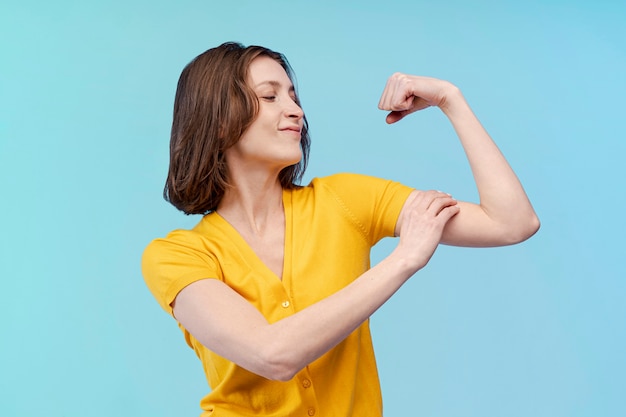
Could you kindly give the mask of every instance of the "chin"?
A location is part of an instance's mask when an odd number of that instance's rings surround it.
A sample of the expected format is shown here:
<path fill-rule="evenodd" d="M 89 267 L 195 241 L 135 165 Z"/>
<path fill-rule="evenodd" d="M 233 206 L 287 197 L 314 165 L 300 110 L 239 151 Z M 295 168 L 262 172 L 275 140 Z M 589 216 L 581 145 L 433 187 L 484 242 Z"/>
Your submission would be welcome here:
<path fill-rule="evenodd" d="M 295 152 L 289 155 L 285 155 L 285 158 L 286 166 L 296 165 L 297 164 L 301 161 L 302 157 L 302 153 L 300 149 L 299 148 L 297 153 L 295 153 Z"/>

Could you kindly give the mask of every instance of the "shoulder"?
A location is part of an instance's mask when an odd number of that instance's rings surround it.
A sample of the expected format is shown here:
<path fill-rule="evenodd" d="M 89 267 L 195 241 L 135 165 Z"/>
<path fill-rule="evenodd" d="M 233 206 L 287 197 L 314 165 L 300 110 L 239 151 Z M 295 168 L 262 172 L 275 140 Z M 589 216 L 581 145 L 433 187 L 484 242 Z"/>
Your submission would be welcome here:
<path fill-rule="evenodd" d="M 164 237 L 157 238 L 151 241 L 144 250 L 144 258 L 147 256 L 154 256 L 158 257 L 171 252 L 200 250 L 203 245 L 203 239 L 201 235 L 192 230 L 177 229 L 169 233 Z"/>
<path fill-rule="evenodd" d="M 384 187 L 389 181 L 381 178 L 355 173 L 339 173 L 328 176 L 315 178 L 311 181 L 309 186 L 315 189 L 321 189 L 330 190 L 341 194 L 350 193 L 363 188 L 370 189 L 383 186 Z"/>
<path fill-rule="evenodd" d="M 375 177 L 370 176 L 356 173 L 337 173 L 328 176 L 322 177 L 317 177 L 312 180 L 311 183 L 312 186 L 316 186 L 337 187 L 348 186 L 361 183 L 374 182 L 381 180 Z"/>
<path fill-rule="evenodd" d="M 359 174 L 349 173 L 339 173 L 327 177 L 315 178 L 307 188 L 314 198 L 307 201 L 314 201 L 321 211 L 333 211 L 350 220 L 366 237 L 371 242 L 375 242 L 385 236 L 393 236 L 396 222 L 407 198 L 414 189 L 398 182 L 382 178 Z"/>
<path fill-rule="evenodd" d="M 366 200 L 370 201 L 379 199 L 392 198 L 406 198 L 413 189 L 398 182 L 387 179 L 361 174 L 353 173 L 340 173 L 332 175 L 313 179 L 309 186 L 315 189 L 322 189 L 332 193 L 337 197 L 343 199 L 355 199 L 361 201 Z"/>
<path fill-rule="evenodd" d="M 163 237 L 152 240 L 146 247 L 142 255 L 141 264 L 144 277 L 147 282 L 166 278 L 170 280 L 192 273 L 194 275 L 199 272 L 202 277 L 208 272 L 214 272 L 218 263 L 206 239 L 192 230 L 175 230 Z"/>
<path fill-rule="evenodd" d="M 141 261 L 142 274 L 145 282 L 152 293 L 163 309 L 172 314 L 171 304 L 179 291 L 191 283 L 201 279 L 221 277 L 219 263 L 211 246 L 210 240 L 193 230 L 173 230 L 164 237 L 152 240 L 144 250 Z"/>
<path fill-rule="evenodd" d="M 221 253 L 231 245 L 233 238 L 232 233 L 217 214 L 210 214 L 205 216 L 191 229 L 177 229 L 170 232 L 165 236 L 152 240 L 145 249 L 143 255 L 143 263 L 161 264 L 166 263 L 168 259 L 189 261 L 193 260 L 195 264 L 205 264 L 214 266 Z"/>

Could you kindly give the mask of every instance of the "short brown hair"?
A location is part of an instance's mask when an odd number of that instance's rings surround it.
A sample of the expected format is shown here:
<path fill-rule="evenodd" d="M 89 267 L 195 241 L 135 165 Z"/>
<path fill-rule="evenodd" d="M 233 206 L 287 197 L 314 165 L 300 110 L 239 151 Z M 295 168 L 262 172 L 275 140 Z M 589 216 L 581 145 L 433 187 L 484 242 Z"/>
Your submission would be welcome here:
<path fill-rule="evenodd" d="M 176 92 L 170 144 L 170 164 L 164 191 L 164 198 L 186 214 L 206 214 L 215 210 L 229 185 L 224 151 L 235 144 L 254 120 L 258 112 L 258 98 L 247 84 L 248 67 L 257 56 L 267 56 L 278 62 L 285 70 L 290 79 L 294 82 L 293 72 L 286 58 L 281 54 L 260 46 L 245 47 L 239 43 L 227 42 L 215 48 L 209 49 L 192 60 L 183 70 L 179 79 Z M 302 177 L 308 161 L 310 142 L 307 122 L 305 117 L 300 141 L 303 156 L 299 163 L 285 168 L 278 175 L 283 188 L 295 188 Z"/>

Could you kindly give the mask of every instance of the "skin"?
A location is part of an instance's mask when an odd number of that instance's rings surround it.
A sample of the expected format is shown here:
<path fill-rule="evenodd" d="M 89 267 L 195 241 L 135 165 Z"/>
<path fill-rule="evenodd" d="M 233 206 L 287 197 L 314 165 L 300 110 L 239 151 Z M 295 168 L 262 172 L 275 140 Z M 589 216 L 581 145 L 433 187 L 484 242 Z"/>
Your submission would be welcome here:
<path fill-rule="evenodd" d="M 393 124 L 413 112 L 432 106 L 439 107 L 452 123 L 469 160 L 480 196 L 480 204 L 458 202 L 446 193 L 435 191 L 414 191 L 405 202 L 396 226 L 398 245 L 389 256 L 337 293 L 287 318 L 271 324 L 248 302 L 219 280 L 207 279 L 195 282 L 180 292 L 173 305 L 176 319 L 208 349 L 263 377 L 285 381 L 340 342 L 366 320 L 412 276 L 427 264 L 439 243 L 464 246 L 493 246 L 513 244 L 526 239 L 537 231 L 539 222 L 518 179 L 494 143 L 474 115 L 459 90 L 447 81 L 398 73 L 389 78 L 379 103 L 379 109 L 389 111 L 386 121 Z M 303 111 L 295 103 L 291 81 L 280 65 L 268 57 L 259 57 L 250 64 L 248 83 L 259 96 L 259 115 L 237 145 L 227 151 L 226 158 L 234 188 L 228 189 L 217 210 L 244 238 L 261 259 L 278 277 L 282 277 L 285 226 L 281 187 L 277 177 L 281 169 L 300 160 L 298 127 L 302 126 Z"/>
<path fill-rule="evenodd" d="M 246 130 L 237 144 L 227 150 L 225 154 L 231 180 L 235 187 L 228 189 L 218 207 L 217 212 L 236 228 L 260 258 L 278 277 L 282 277 L 284 246 L 284 213 L 282 205 L 282 188 L 277 177 L 283 168 L 298 163 L 302 156 L 300 146 L 300 133 L 302 129 L 304 113 L 296 103 L 293 84 L 281 66 L 271 58 L 262 56 L 254 60 L 250 65 L 248 82 L 259 99 L 259 112 L 253 124 Z"/>
<path fill-rule="evenodd" d="M 390 111 L 386 119 L 387 123 L 395 123 L 411 113 L 433 106 L 439 107 L 452 123 L 468 158 L 478 191 L 480 204 L 459 202 L 460 213 L 446 225 L 442 239 L 442 243 L 458 246 L 487 247 L 508 245 L 518 243 L 532 236 L 539 229 L 539 221 L 525 192 L 517 177 L 498 148 L 474 114 L 458 88 L 449 82 L 432 78 L 395 73 L 389 79 L 378 105 L 379 109 Z M 405 217 L 401 214 L 400 221 Z"/>

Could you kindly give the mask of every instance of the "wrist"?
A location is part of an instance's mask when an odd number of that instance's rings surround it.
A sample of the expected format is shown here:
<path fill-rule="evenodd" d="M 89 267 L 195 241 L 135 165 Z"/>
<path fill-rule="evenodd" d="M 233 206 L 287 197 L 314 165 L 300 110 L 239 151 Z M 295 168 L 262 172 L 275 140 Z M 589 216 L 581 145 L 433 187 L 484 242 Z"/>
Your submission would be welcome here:
<path fill-rule="evenodd" d="M 393 270 L 395 274 L 405 281 L 408 279 L 427 264 L 428 260 L 424 260 L 414 254 L 411 256 L 398 247 L 396 247 L 385 260 L 390 264 L 389 268 Z"/>
<path fill-rule="evenodd" d="M 441 103 L 438 107 L 441 109 L 448 118 L 452 118 L 468 109 L 467 103 L 460 89 L 454 85 L 450 84 L 445 93 Z"/>

